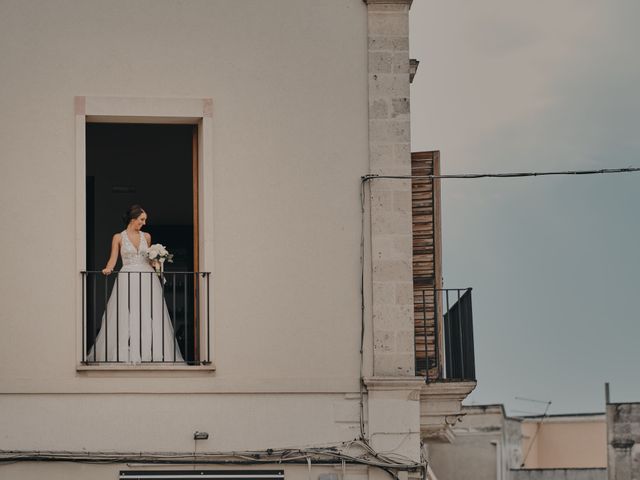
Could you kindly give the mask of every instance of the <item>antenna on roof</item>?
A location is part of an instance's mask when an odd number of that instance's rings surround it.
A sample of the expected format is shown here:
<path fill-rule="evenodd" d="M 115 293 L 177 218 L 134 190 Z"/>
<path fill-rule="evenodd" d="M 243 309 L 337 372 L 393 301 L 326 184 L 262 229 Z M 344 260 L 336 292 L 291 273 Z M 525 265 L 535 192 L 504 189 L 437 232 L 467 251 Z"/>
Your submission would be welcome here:
<path fill-rule="evenodd" d="M 545 410 L 541 417 L 540 421 L 537 425 L 535 433 L 531 439 L 529 446 L 525 455 L 522 461 L 520 468 L 524 468 L 527 459 L 530 453 L 542 425 L 548 414 L 548 411 L 552 402 L 550 401 L 546 401 L 521 397 L 515 397 L 516 400 L 526 401 L 534 403 L 546 404 Z"/>

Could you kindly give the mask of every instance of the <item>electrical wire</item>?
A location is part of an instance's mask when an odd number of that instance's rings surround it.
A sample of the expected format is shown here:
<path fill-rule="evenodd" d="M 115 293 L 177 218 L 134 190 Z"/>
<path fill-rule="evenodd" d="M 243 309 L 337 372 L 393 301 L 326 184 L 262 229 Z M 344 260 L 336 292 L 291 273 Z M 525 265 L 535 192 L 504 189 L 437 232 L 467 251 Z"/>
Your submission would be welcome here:
<path fill-rule="evenodd" d="M 360 253 L 361 279 L 360 277 L 361 314 L 360 347 L 359 351 L 360 355 L 360 380 L 360 394 L 359 413 L 360 439 L 365 442 L 364 403 L 365 386 L 364 381 L 364 349 L 365 327 L 365 302 L 364 287 L 365 277 L 364 273 L 365 257 L 365 212 L 366 208 L 365 182 L 362 180 L 360 193 L 361 207 L 361 230 Z"/>
<path fill-rule="evenodd" d="M 401 461 L 409 462 L 415 465 L 419 465 L 420 471 L 424 473 L 426 470 L 426 462 L 416 463 L 411 459 L 388 451 L 388 455 L 378 452 L 370 445 L 369 440 L 366 435 L 364 413 L 364 398 L 366 391 L 366 386 L 364 380 L 364 351 L 365 329 L 366 325 L 365 316 L 365 296 L 364 292 L 365 272 L 365 226 L 366 204 L 366 182 L 362 180 L 360 193 L 361 207 L 361 227 L 360 256 L 361 276 L 360 280 L 361 312 L 360 347 L 360 402 L 359 406 L 360 428 L 360 434 L 359 445 L 368 450 L 369 454 L 380 461 L 385 462 L 393 463 L 392 455 Z M 397 479 L 397 475 L 391 471 L 387 470 L 390 475 Z M 401 440 L 402 445 L 405 439 Z"/>
<path fill-rule="evenodd" d="M 473 173 L 459 174 L 437 175 L 387 175 L 369 174 L 361 177 L 362 181 L 365 182 L 374 179 L 469 179 L 492 178 L 509 178 L 524 177 L 547 176 L 572 175 L 612 174 L 617 173 L 627 173 L 640 172 L 640 167 L 627 167 L 625 168 L 599 169 L 593 170 L 579 170 L 557 171 L 525 172 L 493 173 Z"/>
<path fill-rule="evenodd" d="M 190 464 L 250 465 L 265 464 L 294 464 L 310 466 L 311 462 L 317 465 L 361 464 L 380 468 L 388 472 L 394 478 L 398 478 L 393 471 L 414 471 L 422 469 L 423 465 L 399 456 L 393 459 L 378 455 L 373 458 L 369 445 L 358 441 L 351 441 L 338 444 L 330 448 L 288 449 L 235 452 L 200 452 L 195 455 L 191 452 L 83 452 L 61 451 L 18 451 L 0 450 L 0 464 L 5 464 L 23 461 L 55 461 L 85 463 Z M 349 455 L 340 451 L 339 447 L 351 447 L 358 443 L 363 451 L 360 455 Z"/>
<path fill-rule="evenodd" d="M 361 310 L 360 349 L 360 436 L 358 444 L 362 447 L 368 450 L 373 457 L 382 461 L 390 462 L 394 462 L 393 456 L 398 461 L 406 461 L 418 466 L 422 474 L 423 480 L 426 476 L 428 463 L 421 453 L 420 463 L 416 463 L 413 459 L 394 453 L 394 451 L 404 443 L 410 434 L 416 432 L 410 432 L 401 440 L 399 445 L 391 451 L 385 452 L 377 452 L 370 444 L 365 431 L 364 408 L 364 398 L 366 391 L 366 386 L 364 380 L 364 347 L 366 320 L 365 319 L 365 294 L 364 290 L 365 278 L 365 242 L 366 190 L 367 181 L 378 176 L 363 176 L 360 186 L 361 219 L 360 258 L 361 275 L 360 280 Z M 394 472 L 387 470 L 390 475 L 396 479 L 398 478 Z M 377 433 L 374 433 L 370 435 L 372 437 Z"/>

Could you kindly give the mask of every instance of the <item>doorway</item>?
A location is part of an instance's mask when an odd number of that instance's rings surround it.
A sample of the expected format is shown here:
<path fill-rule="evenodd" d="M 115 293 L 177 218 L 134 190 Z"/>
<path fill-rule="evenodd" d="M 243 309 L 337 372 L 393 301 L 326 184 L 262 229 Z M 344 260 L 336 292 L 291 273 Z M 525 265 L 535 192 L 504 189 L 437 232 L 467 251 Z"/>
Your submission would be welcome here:
<path fill-rule="evenodd" d="M 139 204 L 147 211 L 148 221 L 144 230 L 150 233 L 153 243 L 162 243 L 173 255 L 173 263 L 165 263 L 166 272 L 198 272 L 197 179 L 198 175 L 197 146 L 197 125 L 113 123 L 86 123 L 86 268 L 88 272 L 102 270 L 109 258 L 112 235 L 125 229 L 121 217 L 130 205 Z M 169 281 L 165 288 L 178 292 L 168 304 L 178 342 L 186 362 L 195 361 L 197 357 L 194 308 L 190 299 L 198 294 L 193 275 L 168 275 Z M 93 326 L 88 321 L 85 333 L 87 350 L 92 346 L 108 294 L 113 286 L 96 274 L 93 283 L 87 283 L 87 312 L 94 312 Z M 115 271 L 121 269 L 121 259 L 117 260 Z"/>

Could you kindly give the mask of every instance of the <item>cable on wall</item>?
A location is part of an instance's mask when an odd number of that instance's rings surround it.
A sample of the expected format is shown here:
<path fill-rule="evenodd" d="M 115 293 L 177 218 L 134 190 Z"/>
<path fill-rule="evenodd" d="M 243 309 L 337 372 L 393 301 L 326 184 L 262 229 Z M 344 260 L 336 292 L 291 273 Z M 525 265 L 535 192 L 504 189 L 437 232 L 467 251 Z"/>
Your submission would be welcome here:
<path fill-rule="evenodd" d="M 363 183 L 373 179 L 469 179 L 492 178 L 510 178 L 525 177 L 548 176 L 555 176 L 570 175 L 568 176 L 583 175 L 607 174 L 640 172 L 640 167 L 627 167 L 625 168 L 599 169 L 593 170 L 578 170 L 556 171 L 524 172 L 492 173 L 471 173 L 438 175 L 424 175 L 420 176 L 406 175 L 387 175 L 369 174 L 361 177 Z"/>
<path fill-rule="evenodd" d="M 385 456 L 373 451 L 368 444 L 357 440 L 338 443 L 328 446 L 311 448 L 273 449 L 250 451 L 210 452 L 199 452 L 195 455 L 191 452 L 81 452 L 59 451 L 20 451 L 0 450 L 0 465 L 28 461 L 68 462 L 97 464 L 132 463 L 137 464 L 208 465 L 248 465 L 271 464 L 289 464 L 309 467 L 312 462 L 316 465 L 336 465 L 357 464 L 380 468 L 397 480 L 397 471 L 423 471 L 425 466 L 406 457 L 395 455 Z M 360 447 L 360 454 L 348 454 L 340 449 L 348 449 L 354 446 Z"/>

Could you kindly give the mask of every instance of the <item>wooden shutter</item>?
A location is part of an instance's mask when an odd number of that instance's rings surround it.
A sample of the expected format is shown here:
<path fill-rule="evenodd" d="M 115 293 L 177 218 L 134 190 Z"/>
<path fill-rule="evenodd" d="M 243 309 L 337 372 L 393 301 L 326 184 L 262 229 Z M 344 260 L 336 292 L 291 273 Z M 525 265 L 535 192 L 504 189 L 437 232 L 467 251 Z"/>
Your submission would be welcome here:
<path fill-rule="evenodd" d="M 416 375 L 425 376 L 430 380 L 441 378 L 442 353 L 442 312 L 436 310 L 434 301 L 441 286 L 442 273 L 441 268 L 440 182 L 438 179 L 412 179 L 413 257 L 413 281 L 414 299 Z M 412 153 L 412 176 L 440 175 L 440 155 L 438 151 Z"/>

